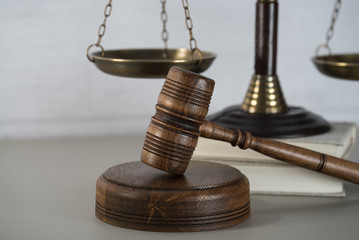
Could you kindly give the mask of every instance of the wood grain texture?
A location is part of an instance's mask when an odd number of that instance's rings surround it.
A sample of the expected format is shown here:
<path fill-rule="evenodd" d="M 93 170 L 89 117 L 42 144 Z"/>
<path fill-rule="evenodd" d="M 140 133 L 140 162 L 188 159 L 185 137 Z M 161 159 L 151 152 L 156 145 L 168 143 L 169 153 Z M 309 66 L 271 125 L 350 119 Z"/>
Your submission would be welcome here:
<path fill-rule="evenodd" d="M 247 178 L 236 169 L 232 167 L 216 163 L 194 162 L 189 165 L 187 172 L 183 175 L 173 175 L 155 169 L 140 162 L 130 162 L 132 163 L 121 164 L 110 168 L 98 178 L 96 188 L 96 216 L 101 220 L 110 224 L 126 228 L 151 231 L 179 232 L 212 230 L 231 226 L 244 221 L 250 216 L 250 205 L 249 184 Z"/>
<path fill-rule="evenodd" d="M 238 146 L 243 149 L 249 148 L 266 155 L 292 164 L 340 178 L 359 184 L 359 164 L 354 163 L 306 149 L 297 147 L 271 140 L 252 136 L 249 132 L 243 132 L 239 130 L 228 129 L 203 119 L 207 114 L 214 85 L 214 81 L 200 75 L 176 68 L 172 68 L 169 73 L 158 99 L 158 103 L 156 106 L 156 113 L 149 126 L 141 156 L 141 160 L 145 163 L 151 166 L 167 172 L 180 175 L 185 172 L 193 152 L 197 144 L 199 135 L 208 138 L 229 142 L 234 146 Z"/>
<path fill-rule="evenodd" d="M 263 154 L 282 161 L 305 168 L 316 171 L 339 178 L 355 183 L 359 184 L 359 164 L 324 154 L 318 152 L 269 139 L 261 138 L 252 136 L 249 132 L 243 132 L 239 130 L 234 130 L 225 128 L 208 121 L 204 121 L 200 128 L 200 132 L 202 137 L 228 142 L 234 146 L 238 146 L 242 149 L 247 149 L 249 148 Z"/>
<path fill-rule="evenodd" d="M 193 152 L 197 144 L 199 133 L 199 128 L 207 114 L 214 86 L 214 81 L 203 76 L 174 67 L 169 72 L 158 98 L 158 103 L 156 106 L 156 113 L 152 118 L 148 128 L 145 141 L 141 155 L 141 159 L 144 163 L 167 172 L 178 174 L 183 174 L 186 170 Z"/>

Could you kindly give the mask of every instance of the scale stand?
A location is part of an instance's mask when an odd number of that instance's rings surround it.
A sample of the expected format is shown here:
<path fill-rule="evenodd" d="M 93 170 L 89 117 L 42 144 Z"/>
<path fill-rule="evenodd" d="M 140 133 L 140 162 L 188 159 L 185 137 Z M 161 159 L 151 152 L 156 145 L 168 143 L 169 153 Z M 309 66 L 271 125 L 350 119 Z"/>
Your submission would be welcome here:
<path fill-rule="evenodd" d="M 286 138 L 299 137 L 319 134 L 329 131 L 330 127 L 329 123 L 319 116 L 299 107 L 287 106 L 281 90 L 276 70 L 277 44 L 278 6 L 277 0 L 258 0 L 256 4 L 256 21 L 255 44 L 255 72 L 251 80 L 249 88 L 242 104 L 229 107 L 218 113 L 208 117 L 209 120 L 227 128 L 235 129 L 239 129 L 251 132 L 254 136 L 276 138 Z"/>

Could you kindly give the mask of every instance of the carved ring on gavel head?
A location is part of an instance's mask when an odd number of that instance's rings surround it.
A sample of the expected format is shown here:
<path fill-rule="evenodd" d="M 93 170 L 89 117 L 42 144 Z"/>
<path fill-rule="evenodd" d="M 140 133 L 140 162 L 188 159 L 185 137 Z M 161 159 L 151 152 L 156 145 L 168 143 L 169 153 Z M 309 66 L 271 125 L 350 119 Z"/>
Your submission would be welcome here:
<path fill-rule="evenodd" d="M 203 122 L 207 114 L 215 82 L 208 78 L 174 67 L 172 67 L 169 72 L 158 98 L 158 103 L 156 106 L 156 114 L 153 116 L 149 125 L 141 156 L 141 160 L 145 163 L 153 167 L 175 174 L 182 174 L 185 172 L 197 143 L 199 135 L 199 129 Z"/>
<path fill-rule="evenodd" d="M 151 166 L 167 172 L 180 175 L 185 172 L 198 141 L 198 136 L 228 142 L 243 149 L 249 148 L 270 157 L 292 164 L 312 170 L 324 173 L 336 177 L 359 184 L 359 164 L 341 159 L 303 148 L 264 138 L 254 137 L 249 133 L 225 128 L 205 120 L 208 110 L 214 86 L 214 81 L 208 78 L 176 67 L 172 67 L 169 72 L 158 98 L 158 103 L 156 106 L 156 114 L 153 116 L 149 125 L 141 155 L 141 160 L 145 163 Z"/>

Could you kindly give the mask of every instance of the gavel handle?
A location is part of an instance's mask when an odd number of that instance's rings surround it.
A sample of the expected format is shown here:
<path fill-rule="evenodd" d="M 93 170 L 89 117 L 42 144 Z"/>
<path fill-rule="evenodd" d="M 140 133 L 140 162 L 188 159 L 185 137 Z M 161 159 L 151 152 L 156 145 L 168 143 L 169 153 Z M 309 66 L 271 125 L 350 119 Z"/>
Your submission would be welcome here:
<path fill-rule="evenodd" d="M 207 138 L 228 142 L 234 146 L 238 146 L 242 149 L 250 148 L 251 149 L 265 155 L 288 163 L 319 172 L 339 178 L 358 184 L 359 184 L 359 164 L 307 149 L 291 145 L 277 141 L 253 136 L 249 133 L 225 128 L 208 121 L 204 121 L 200 128 L 200 136 Z"/>

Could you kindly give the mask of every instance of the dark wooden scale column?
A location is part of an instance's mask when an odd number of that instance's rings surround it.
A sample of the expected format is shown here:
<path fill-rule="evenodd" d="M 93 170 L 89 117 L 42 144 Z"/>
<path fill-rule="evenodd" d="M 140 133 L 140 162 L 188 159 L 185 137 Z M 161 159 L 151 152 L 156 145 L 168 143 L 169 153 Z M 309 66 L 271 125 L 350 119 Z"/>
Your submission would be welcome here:
<path fill-rule="evenodd" d="M 329 131 L 330 127 L 329 123 L 319 116 L 308 111 L 300 107 L 288 106 L 283 96 L 276 71 L 277 53 L 278 1 L 276 0 L 258 0 L 256 4 L 256 20 L 255 43 L 255 59 L 254 72 L 244 100 L 242 104 L 229 107 L 218 113 L 211 115 L 207 119 L 227 128 L 245 130 L 250 132 L 255 136 L 277 138 L 286 138 L 297 137 L 320 134 Z"/>

